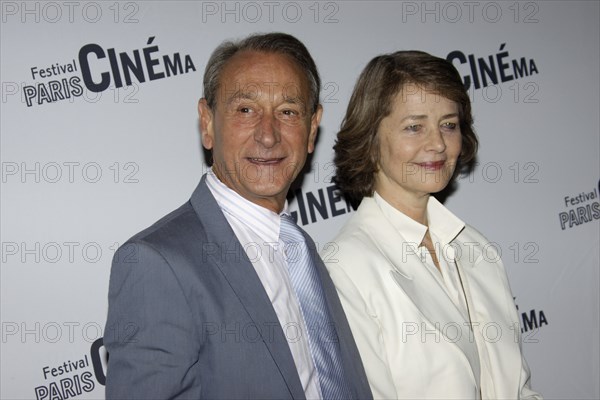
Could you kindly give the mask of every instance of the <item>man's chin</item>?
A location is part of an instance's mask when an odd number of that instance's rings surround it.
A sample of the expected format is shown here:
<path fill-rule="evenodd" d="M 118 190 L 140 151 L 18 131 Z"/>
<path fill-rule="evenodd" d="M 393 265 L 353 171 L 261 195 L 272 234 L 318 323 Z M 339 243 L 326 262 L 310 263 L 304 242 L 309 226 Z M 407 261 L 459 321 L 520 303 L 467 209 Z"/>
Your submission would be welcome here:
<path fill-rule="evenodd" d="M 252 184 L 245 184 L 244 186 L 250 194 L 251 193 L 257 197 L 262 197 L 269 198 L 279 196 L 283 193 L 287 193 L 289 185 L 278 184 L 270 183 L 261 184 L 254 183 Z"/>

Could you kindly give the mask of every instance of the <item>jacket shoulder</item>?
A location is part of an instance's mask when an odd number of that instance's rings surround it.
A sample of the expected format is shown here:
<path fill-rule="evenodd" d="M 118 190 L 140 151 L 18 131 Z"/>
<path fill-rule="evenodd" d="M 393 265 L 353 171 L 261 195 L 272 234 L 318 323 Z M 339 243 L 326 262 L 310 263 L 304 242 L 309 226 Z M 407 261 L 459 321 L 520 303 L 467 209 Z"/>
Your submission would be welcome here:
<path fill-rule="evenodd" d="M 113 258 L 113 265 L 117 260 L 128 259 L 136 259 L 138 254 L 150 252 L 163 258 L 170 264 L 176 260 L 186 259 L 190 260 L 196 258 L 199 246 L 207 242 L 207 233 L 201 220 L 191 204 L 188 202 L 166 215 L 148 227 L 131 237 L 118 249 Z"/>
<path fill-rule="evenodd" d="M 463 240 L 467 240 L 485 245 L 485 244 L 490 243 L 489 239 L 485 236 L 482 233 L 472 226 L 468 224 L 465 224 L 465 227 L 458 237 Z"/>
<path fill-rule="evenodd" d="M 370 236 L 361 222 L 361 216 L 355 213 L 340 230 L 337 235 L 330 243 L 334 245 L 340 254 L 346 256 L 345 258 L 353 259 L 362 255 L 366 255 L 364 249 L 372 245 L 373 240 Z"/>

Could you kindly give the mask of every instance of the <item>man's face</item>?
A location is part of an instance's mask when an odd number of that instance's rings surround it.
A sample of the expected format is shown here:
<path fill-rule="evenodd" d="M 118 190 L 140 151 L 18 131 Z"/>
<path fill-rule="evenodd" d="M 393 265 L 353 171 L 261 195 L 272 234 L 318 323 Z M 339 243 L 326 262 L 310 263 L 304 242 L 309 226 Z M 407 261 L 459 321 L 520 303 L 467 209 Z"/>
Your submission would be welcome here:
<path fill-rule="evenodd" d="M 308 153 L 313 152 L 316 135 L 322 112 L 321 107 L 313 114 L 309 102 L 309 87 L 303 71 L 285 55 L 264 52 L 244 51 L 233 56 L 227 63 L 222 71 L 214 109 L 210 109 L 204 98 L 199 104 L 203 146 L 213 152 L 213 170 L 222 182 L 248 200 L 276 212 L 280 212 L 283 207 L 289 187 L 304 165 Z"/>

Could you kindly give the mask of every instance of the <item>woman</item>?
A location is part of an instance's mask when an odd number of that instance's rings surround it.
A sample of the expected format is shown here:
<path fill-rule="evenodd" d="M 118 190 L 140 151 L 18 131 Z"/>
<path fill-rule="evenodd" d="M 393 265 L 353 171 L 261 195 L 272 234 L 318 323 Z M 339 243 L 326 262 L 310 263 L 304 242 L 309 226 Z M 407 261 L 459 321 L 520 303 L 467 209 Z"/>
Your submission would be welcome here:
<path fill-rule="evenodd" d="M 431 195 L 444 189 L 460 169 L 474 160 L 478 144 L 472 125 L 470 101 L 457 71 L 450 62 L 419 51 L 402 51 L 373 58 L 359 77 L 335 145 L 336 183 L 350 201 L 360 202 L 359 208 L 335 240 L 339 248 L 334 257 L 327 265 L 341 298 L 363 361 L 375 398 L 446 399 L 499 399 L 542 398 L 529 388 L 529 372 L 520 348 L 520 330 L 517 313 L 502 262 L 486 238 L 455 216 Z"/>

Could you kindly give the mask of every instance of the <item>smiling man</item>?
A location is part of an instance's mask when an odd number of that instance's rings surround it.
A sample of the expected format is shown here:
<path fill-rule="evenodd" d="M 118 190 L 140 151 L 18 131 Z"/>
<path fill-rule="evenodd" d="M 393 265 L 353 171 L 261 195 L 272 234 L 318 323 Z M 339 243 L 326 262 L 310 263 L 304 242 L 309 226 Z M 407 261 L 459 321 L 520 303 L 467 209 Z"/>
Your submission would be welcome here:
<path fill-rule="evenodd" d="M 212 152 L 212 168 L 201 180 L 189 202 L 134 237 L 115 254 L 110 280 L 108 320 L 104 342 L 109 354 L 105 396 L 110 399 L 138 398 L 283 399 L 368 399 L 372 397 L 358 352 L 336 292 L 311 239 L 294 224 L 287 209 L 286 194 L 314 146 L 322 111 L 319 101 L 320 79 L 314 62 L 303 44 L 289 34 L 274 33 L 251 36 L 239 42 L 226 42 L 217 48 L 208 62 L 204 77 L 204 98 L 198 103 L 203 146 Z"/>
<path fill-rule="evenodd" d="M 221 182 L 247 200 L 277 213 L 283 210 L 289 186 L 303 167 L 308 153 L 312 153 L 322 112 L 321 105 L 311 103 L 309 84 L 301 67 L 287 55 L 252 51 L 242 51 L 231 57 L 221 72 L 221 81 L 214 99 L 212 93 L 200 101 L 199 109 L 204 147 L 212 150 L 214 163 L 212 169 Z"/>

